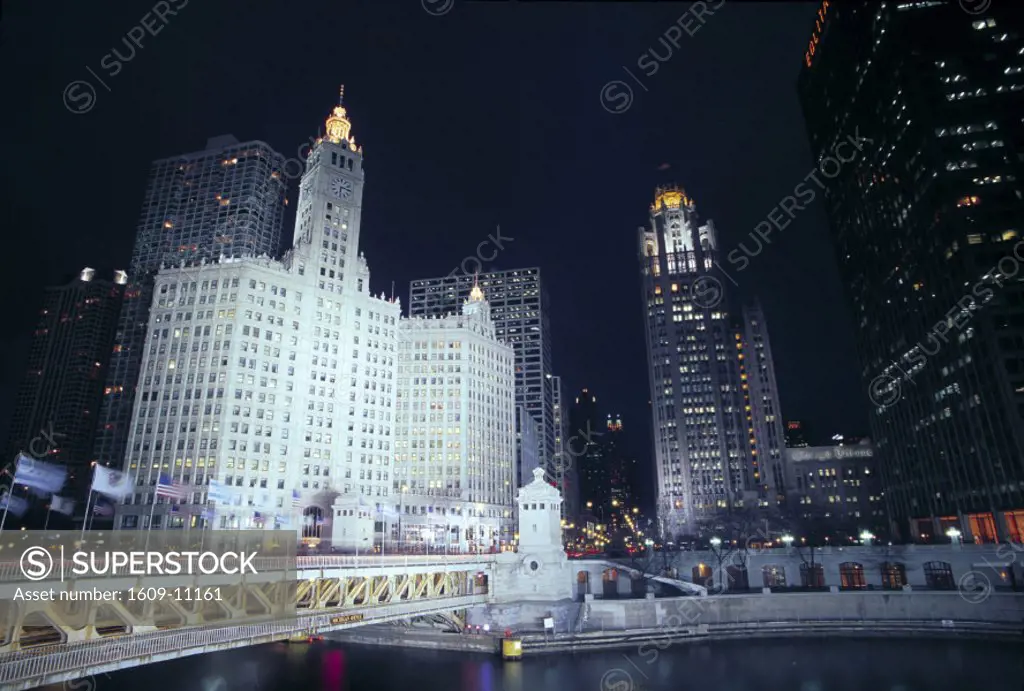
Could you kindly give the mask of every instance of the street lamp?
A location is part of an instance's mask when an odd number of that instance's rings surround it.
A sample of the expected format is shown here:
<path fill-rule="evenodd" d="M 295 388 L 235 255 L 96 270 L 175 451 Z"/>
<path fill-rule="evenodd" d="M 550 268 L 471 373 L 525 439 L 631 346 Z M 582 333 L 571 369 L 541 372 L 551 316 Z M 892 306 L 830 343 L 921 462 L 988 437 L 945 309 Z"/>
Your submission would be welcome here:
<path fill-rule="evenodd" d="M 720 547 L 722 543 L 721 539 L 716 536 L 717 537 L 712 537 L 709 541 L 712 547 L 716 548 Z"/>
<path fill-rule="evenodd" d="M 481 503 L 477 503 L 475 509 L 476 507 L 478 521 L 477 540 L 477 552 L 480 553 L 482 548 L 483 527 L 484 505 Z"/>
<path fill-rule="evenodd" d="M 408 486 L 404 484 L 400 486 L 400 502 L 398 520 L 398 542 L 399 552 L 403 549 L 404 545 L 402 529 L 402 516 L 404 509 L 404 493 L 408 490 Z"/>
<path fill-rule="evenodd" d="M 950 538 L 952 544 L 959 545 L 962 534 L 958 529 L 954 527 L 950 527 L 946 532 L 946 536 Z"/>
<path fill-rule="evenodd" d="M 781 537 L 781 541 L 783 542 L 787 549 L 791 547 L 794 541 L 794 537 L 789 534 L 785 534 Z"/>
<path fill-rule="evenodd" d="M 864 530 L 859 536 L 862 542 L 867 546 L 871 546 L 872 542 L 876 537 L 868 530 Z"/>

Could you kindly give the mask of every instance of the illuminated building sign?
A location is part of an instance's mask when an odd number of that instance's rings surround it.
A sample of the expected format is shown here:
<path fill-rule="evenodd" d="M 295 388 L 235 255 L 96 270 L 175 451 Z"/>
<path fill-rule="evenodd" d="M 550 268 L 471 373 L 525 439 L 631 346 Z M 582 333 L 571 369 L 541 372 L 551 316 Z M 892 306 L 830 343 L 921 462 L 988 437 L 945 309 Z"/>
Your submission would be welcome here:
<path fill-rule="evenodd" d="M 363 621 L 363 614 L 351 614 L 349 615 L 345 615 L 332 617 L 330 621 L 331 625 L 345 624 Z"/>
<path fill-rule="evenodd" d="M 818 9 L 815 24 L 815 29 L 809 42 L 808 48 L 805 54 L 805 63 L 809 68 L 812 64 L 812 58 L 815 54 L 818 43 L 824 27 L 824 21 L 830 4 L 827 0 L 823 0 L 821 7 Z"/>
<path fill-rule="evenodd" d="M 872 447 L 864 445 L 856 446 L 810 447 L 788 450 L 788 456 L 792 462 L 820 462 L 840 460 L 874 458 L 874 452 Z"/>

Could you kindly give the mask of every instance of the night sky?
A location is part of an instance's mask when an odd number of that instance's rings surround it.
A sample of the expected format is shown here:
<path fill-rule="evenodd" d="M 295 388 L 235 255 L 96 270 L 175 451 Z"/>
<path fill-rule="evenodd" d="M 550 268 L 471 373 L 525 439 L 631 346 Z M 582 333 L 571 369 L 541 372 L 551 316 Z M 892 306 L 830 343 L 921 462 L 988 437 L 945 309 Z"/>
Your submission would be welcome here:
<path fill-rule="evenodd" d="M 371 267 L 373 292 L 396 292 L 406 304 L 410 280 L 448 274 L 500 225 L 502 235 L 513 239 L 486 270 L 540 265 L 550 298 L 555 372 L 563 375 L 567 394 L 589 385 L 607 412 L 618 412 L 640 442 L 641 459 L 649 456 L 648 388 L 635 232 L 646 220 L 655 185 L 678 181 L 695 201 L 701 217 L 714 219 L 724 251 L 734 248 L 813 168 L 795 87 L 816 4 L 726 2 L 690 36 L 683 33 L 671 57 L 650 77 L 636 63 L 649 48 L 667 55 L 659 39 L 688 9 L 684 2 L 553 3 L 392 0 L 273 2 L 265 0 L 168 0 L 179 11 L 164 22 L 146 17 L 155 32 L 114 77 L 100 63 L 134 29 L 157 2 L 106 0 L 102 3 L 38 1 L 6 4 L 0 53 L 5 74 L 2 143 L 5 241 L 6 323 L 1 333 L 0 419 L 5 433 L 43 285 L 64 282 L 83 267 L 127 268 L 150 160 L 202 149 L 208 137 L 231 132 L 240 140 L 262 139 L 289 158 L 321 127 L 342 82 L 356 140 L 364 146 L 368 173 L 360 244 Z M 866 431 L 866 397 L 858 381 L 851 327 L 820 198 L 735 276 L 743 296 L 760 296 L 767 315 L 785 418 L 806 420 L 817 437 Z M 75 80 L 89 80 L 97 90 L 89 112 L 70 113 L 61 94 Z M 613 79 L 632 85 L 631 107 L 615 115 L 602 105 L 601 90 Z M 609 107 L 623 106 L 619 86 Z"/>

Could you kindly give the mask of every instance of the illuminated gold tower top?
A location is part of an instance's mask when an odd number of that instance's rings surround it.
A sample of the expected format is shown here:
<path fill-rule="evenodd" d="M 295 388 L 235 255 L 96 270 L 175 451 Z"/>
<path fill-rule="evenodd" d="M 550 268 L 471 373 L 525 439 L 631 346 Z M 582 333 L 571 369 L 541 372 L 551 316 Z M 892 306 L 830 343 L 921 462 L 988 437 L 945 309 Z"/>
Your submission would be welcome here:
<path fill-rule="evenodd" d="M 342 84 L 339 90 L 339 99 L 338 104 L 327 119 L 325 125 L 327 140 L 338 145 L 345 140 L 349 146 L 353 151 L 362 154 L 362 146 L 357 146 L 354 135 L 351 134 L 351 122 L 347 117 L 347 109 L 343 106 L 344 88 Z"/>
<path fill-rule="evenodd" d="M 657 212 L 663 207 L 677 210 L 683 207 L 689 208 L 693 206 L 693 201 L 686 194 L 684 189 L 676 185 L 670 185 L 665 187 L 657 187 L 655 193 L 655 198 L 654 203 L 651 208 L 652 212 Z"/>
<path fill-rule="evenodd" d="M 485 297 L 478 283 L 478 276 L 475 275 L 474 280 L 474 284 L 469 297 L 469 302 L 481 302 L 485 300 Z"/>

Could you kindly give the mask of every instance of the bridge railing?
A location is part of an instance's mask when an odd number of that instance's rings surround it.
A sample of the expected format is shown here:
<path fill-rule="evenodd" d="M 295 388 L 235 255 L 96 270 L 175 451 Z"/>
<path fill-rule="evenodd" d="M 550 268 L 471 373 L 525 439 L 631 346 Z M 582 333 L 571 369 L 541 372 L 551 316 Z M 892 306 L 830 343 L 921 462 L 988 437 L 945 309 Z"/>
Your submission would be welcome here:
<path fill-rule="evenodd" d="M 302 556 L 297 558 L 297 569 L 305 569 L 347 567 L 384 566 L 412 566 L 487 563 L 494 561 L 494 554 L 462 554 L 458 555 L 393 555 L 342 556 L 332 555 Z"/>

